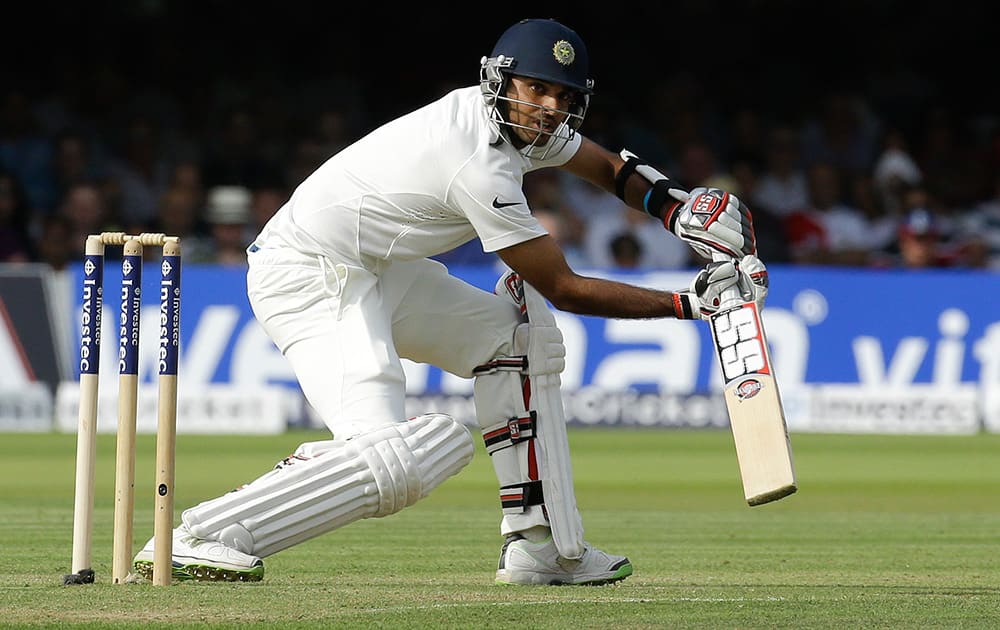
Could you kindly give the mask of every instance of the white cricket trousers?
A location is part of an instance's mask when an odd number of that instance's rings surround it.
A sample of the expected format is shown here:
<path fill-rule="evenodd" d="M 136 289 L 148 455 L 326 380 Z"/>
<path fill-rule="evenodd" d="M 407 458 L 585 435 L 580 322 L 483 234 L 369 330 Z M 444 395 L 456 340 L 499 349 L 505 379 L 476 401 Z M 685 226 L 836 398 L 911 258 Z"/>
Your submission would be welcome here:
<path fill-rule="evenodd" d="M 515 328 L 521 320 L 516 307 L 509 301 L 449 275 L 445 266 L 429 259 L 389 263 L 377 274 L 366 269 L 284 249 L 261 249 L 248 255 L 247 291 L 255 317 L 292 366 L 304 396 L 338 440 L 391 423 L 405 420 L 405 378 L 400 358 L 430 364 L 461 377 L 471 377 L 473 368 L 509 351 Z"/>

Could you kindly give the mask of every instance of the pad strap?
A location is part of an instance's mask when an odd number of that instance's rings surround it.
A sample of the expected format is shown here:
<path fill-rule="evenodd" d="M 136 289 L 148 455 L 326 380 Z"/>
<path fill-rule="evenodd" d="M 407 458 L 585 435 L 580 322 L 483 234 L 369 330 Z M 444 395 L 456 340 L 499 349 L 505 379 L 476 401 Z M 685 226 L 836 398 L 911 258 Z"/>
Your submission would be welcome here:
<path fill-rule="evenodd" d="M 544 504 L 542 482 L 537 480 L 500 487 L 500 497 L 503 514 L 518 514 L 525 511 L 530 506 Z"/>
<path fill-rule="evenodd" d="M 506 371 L 525 373 L 527 369 L 527 356 L 515 356 L 513 357 L 501 357 L 475 367 L 473 370 L 473 376 L 480 376 L 497 372 Z"/>
<path fill-rule="evenodd" d="M 528 417 L 512 418 L 505 423 L 499 424 L 482 431 L 487 453 L 491 455 L 495 452 L 515 445 L 530 439 L 534 439 L 536 435 L 536 411 L 529 411 Z"/>

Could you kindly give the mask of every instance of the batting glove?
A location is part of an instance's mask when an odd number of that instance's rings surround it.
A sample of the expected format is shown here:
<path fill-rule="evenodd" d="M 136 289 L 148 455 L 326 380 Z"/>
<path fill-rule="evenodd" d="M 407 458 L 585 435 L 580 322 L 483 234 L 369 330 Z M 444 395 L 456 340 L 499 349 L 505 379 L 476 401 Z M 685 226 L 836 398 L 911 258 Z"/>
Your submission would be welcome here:
<path fill-rule="evenodd" d="M 678 319 L 709 319 L 722 308 L 741 301 L 755 301 L 761 309 L 768 293 L 768 274 L 763 264 L 756 256 L 748 255 L 739 260 L 717 261 L 709 263 L 694 277 L 688 291 L 675 292 L 675 312 Z M 727 291 L 735 289 L 736 294 L 730 297 L 724 295 Z"/>
<path fill-rule="evenodd" d="M 713 252 L 722 252 L 736 259 L 756 252 L 756 246 L 751 213 L 745 204 L 735 195 L 718 188 L 699 187 L 692 190 L 687 200 L 670 208 L 664 217 L 664 226 L 690 245 L 698 254 L 707 259 L 711 259 Z"/>

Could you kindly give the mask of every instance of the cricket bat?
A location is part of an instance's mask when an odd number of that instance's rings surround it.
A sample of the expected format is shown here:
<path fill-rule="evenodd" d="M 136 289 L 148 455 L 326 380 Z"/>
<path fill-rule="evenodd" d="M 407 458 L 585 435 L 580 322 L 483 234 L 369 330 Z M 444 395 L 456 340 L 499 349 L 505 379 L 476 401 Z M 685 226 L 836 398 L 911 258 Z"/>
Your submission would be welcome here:
<path fill-rule="evenodd" d="M 710 325 L 724 380 L 724 395 L 735 445 L 746 501 L 752 507 L 787 497 L 797 490 L 791 447 L 779 390 L 773 369 L 765 331 L 758 307 L 753 300 L 745 301 L 736 288 L 724 293 L 724 307 L 711 317 Z"/>

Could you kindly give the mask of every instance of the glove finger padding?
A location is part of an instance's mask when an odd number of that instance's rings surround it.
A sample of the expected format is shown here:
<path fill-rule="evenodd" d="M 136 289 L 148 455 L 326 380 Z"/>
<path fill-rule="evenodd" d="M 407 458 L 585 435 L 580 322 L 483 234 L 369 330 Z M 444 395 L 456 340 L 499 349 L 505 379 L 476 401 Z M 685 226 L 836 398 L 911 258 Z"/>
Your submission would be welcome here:
<path fill-rule="evenodd" d="M 746 255 L 739 261 L 738 266 L 740 273 L 741 294 L 747 299 L 751 299 L 756 302 L 759 309 L 763 309 L 769 288 L 769 277 L 766 268 L 760 259 L 754 255 Z"/>
<path fill-rule="evenodd" d="M 688 199 L 665 217 L 664 224 L 703 257 L 711 258 L 713 252 L 722 252 L 736 258 L 755 253 L 756 247 L 751 214 L 746 205 L 735 195 L 721 189 L 700 187 L 692 190 Z"/>
<path fill-rule="evenodd" d="M 695 295 L 702 319 L 707 319 L 718 311 L 722 304 L 722 294 L 728 289 L 739 286 L 741 275 L 734 261 L 719 261 L 710 263 L 697 274 L 690 285 L 690 291 Z"/>

